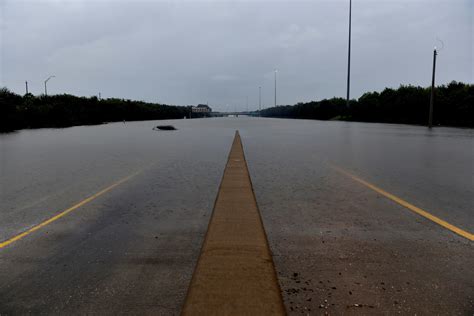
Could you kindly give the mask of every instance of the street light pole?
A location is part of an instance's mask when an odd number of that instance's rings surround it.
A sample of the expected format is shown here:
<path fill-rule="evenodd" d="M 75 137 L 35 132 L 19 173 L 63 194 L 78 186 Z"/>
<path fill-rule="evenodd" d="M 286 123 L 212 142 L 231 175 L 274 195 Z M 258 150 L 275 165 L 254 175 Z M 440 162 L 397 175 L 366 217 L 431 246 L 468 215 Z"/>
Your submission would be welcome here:
<path fill-rule="evenodd" d="M 44 81 L 45 95 L 46 97 L 47 95 L 47 83 L 50 79 L 56 77 L 53 75 L 51 76 L 50 76 Z"/>
<path fill-rule="evenodd" d="M 435 79 L 436 61 L 437 51 L 435 46 L 433 53 L 433 62 L 432 77 L 431 92 L 430 99 L 429 118 L 428 127 L 431 128 L 432 128 L 433 122 L 433 109 L 434 99 Z"/>
<path fill-rule="evenodd" d="M 351 51 L 351 4 L 352 0 L 349 0 L 350 4 L 349 9 L 349 29 L 348 48 L 348 61 L 347 80 L 347 88 L 346 103 L 347 107 L 349 107 L 350 89 L 350 71 Z"/>
<path fill-rule="evenodd" d="M 278 70 L 276 68 L 274 72 L 275 74 L 275 80 L 274 85 L 275 83 L 275 88 L 274 95 L 275 93 L 274 100 L 274 105 L 276 108 L 277 102 L 277 74 Z"/>

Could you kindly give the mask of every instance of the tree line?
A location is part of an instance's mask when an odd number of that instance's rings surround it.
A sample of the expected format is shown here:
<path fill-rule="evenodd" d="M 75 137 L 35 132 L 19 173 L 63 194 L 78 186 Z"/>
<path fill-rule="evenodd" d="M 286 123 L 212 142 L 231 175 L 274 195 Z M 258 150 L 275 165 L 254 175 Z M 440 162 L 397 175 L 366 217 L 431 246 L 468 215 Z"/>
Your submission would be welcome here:
<path fill-rule="evenodd" d="M 0 132 L 5 132 L 27 128 L 58 127 L 99 124 L 107 122 L 143 120 L 179 119 L 186 117 L 198 118 L 208 115 L 207 113 L 191 113 L 191 106 L 175 106 L 114 98 L 100 99 L 94 96 L 90 97 L 79 97 L 67 94 L 46 96 L 44 95 L 36 96 L 29 94 L 22 96 L 12 92 L 5 88 L 0 88 Z"/>
<path fill-rule="evenodd" d="M 431 88 L 426 88 L 408 85 L 403 85 L 396 89 L 387 88 L 380 92 L 369 92 L 362 95 L 358 100 L 350 100 L 348 107 L 345 99 L 336 97 L 319 101 L 314 101 L 293 105 L 279 106 L 265 109 L 260 112 L 261 116 L 268 117 L 327 120 L 338 120 L 368 122 L 393 123 L 427 125 Z M 474 127 L 474 85 L 454 81 L 446 85 L 439 86 L 435 89 L 434 104 L 434 125 L 467 127 Z"/>
<path fill-rule="evenodd" d="M 44 95 L 36 96 L 29 94 L 22 96 L 12 92 L 5 88 L 0 88 L 0 132 L 6 132 L 25 128 L 62 127 L 97 124 L 120 121 L 174 119 L 189 117 L 196 118 L 210 115 L 206 113 L 191 113 L 191 106 L 175 106 L 114 98 L 100 99 L 94 96 L 90 97 L 79 97 L 67 94 L 46 96 Z M 387 88 L 380 92 L 369 92 L 362 95 L 358 100 L 350 100 L 348 107 L 344 98 L 334 98 L 269 108 L 261 111 L 260 116 L 268 117 L 327 120 L 336 120 L 427 125 L 430 95 L 430 88 L 403 85 L 396 89 Z M 447 85 L 440 86 L 435 89 L 434 118 L 434 125 L 468 127 L 474 127 L 474 85 L 457 82 L 453 81 Z"/>

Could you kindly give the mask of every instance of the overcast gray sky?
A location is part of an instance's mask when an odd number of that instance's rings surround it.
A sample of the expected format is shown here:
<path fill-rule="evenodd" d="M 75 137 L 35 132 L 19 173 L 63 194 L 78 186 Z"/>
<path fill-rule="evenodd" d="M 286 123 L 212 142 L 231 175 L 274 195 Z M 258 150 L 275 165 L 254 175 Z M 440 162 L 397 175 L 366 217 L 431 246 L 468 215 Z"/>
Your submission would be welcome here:
<path fill-rule="evenodd" d="M 273 105 L 273 69 L 278 68 L 278 104 L 288 104 L 337 96 L 344 97 L 346 86 L 348 19 L 348 0 L 276 1 L 215 1 L 37 0 L 0 0 L 0 85 L 23 95 L 26 79 L 33 94 L 43 93 L 43 80 L 50 75 L 57 75 L 48 84 L 48 93 L 64 93 L 88 96 L 100 94 L 104 97 L 118 97 L 180 105 L 208 103 L 216 110 L 237 109 L 245 110 L 247 95 L 251 109 L 258 105 L 258 86 L 262 86 L 262 98 L 264 107 Z M 454 80 L 472 83 L 474 75 L 474 0 L 353 0 L 352 75 L 351 97 L 357 98 L 365 92 L 407 84 L 429 86 L 431 78 L 432 48 L 441 45 L 436 38 L 442 39 L 445 46 L 439 53 L 436 83 L 447 83 Z"/>

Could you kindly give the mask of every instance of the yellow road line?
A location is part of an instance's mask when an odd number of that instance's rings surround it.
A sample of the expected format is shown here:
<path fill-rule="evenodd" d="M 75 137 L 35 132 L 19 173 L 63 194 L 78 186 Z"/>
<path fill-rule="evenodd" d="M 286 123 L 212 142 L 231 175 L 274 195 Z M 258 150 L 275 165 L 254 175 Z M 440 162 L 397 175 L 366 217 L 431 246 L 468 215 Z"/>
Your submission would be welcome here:
<path fill-rule="evenodd" d="M 472 241 L 474 241 L 474 234 L 468 232 L 449 223 L 438 217 L 433 215 L 426 211 L 420 208 L 415 206 L 404 200 L 392 194 L 387 192 L 380 188 L 360 178 L 337 166 L 332 165 L 331 167 L 341 173 L 364 185 L 380 194 L 401 205 L 416 213 L 449 230 L 459 235 Z"/>
<path fill-rule="evenodd" d="M 0 243 L 0 249 L 1 249 L 23 238 L 57 220 L 63 217 L 69 213 L 82 206 L 92 201 L 102 195 L 106 193 L 140 173 L 139 171 L 128 176 L 118 181 L 104 189 L 100 191 L 85 199 L 71 207 L 48 219 L 24 232 L 17 235 L 7 240 Z"/>

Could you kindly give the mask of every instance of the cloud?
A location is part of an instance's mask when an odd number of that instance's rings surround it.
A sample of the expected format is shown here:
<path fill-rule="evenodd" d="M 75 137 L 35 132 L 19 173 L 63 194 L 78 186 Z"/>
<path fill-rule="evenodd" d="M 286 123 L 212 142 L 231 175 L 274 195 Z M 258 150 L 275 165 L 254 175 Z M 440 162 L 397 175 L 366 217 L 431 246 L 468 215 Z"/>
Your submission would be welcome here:
<path fill-rule="evenodd" d="M 344 95 L 346 87 L 348 1 L 195 1 L 59 0 L 23 1 L 3 0 L 0 4 L 1 84 L 22 94 L 27 79 L 32 92 L 41 93 L 43 80 L 52 73 L 57 76 L 50 83 L 51 93 L 72 93 L 80 95 L 92 95 L 100 92 L 103 96 L 131 98 L 175 104 L 194 104 L 207 102 L 218 110 L 225 104 L 244 107 L 247 96 L 252 106 L 258 105 L 258 87 L 262 86 L 264 104 L 272 104 L 274 69 L 278 69 L 278 99 L 280 104 L 293 104 L 297 102 Z M 454 80 L 473 82 L 473 2 L 466 0 L 429 1 L 425 0 L 385 1 L 360 0 L 353 2 L 352 96 L 357 97 L 366 91 L 407 84 L 429 85 L 432 47 L 437 44 L 436 37 L 442 38 L 446 45 L 439 57 L 437 83 L 444 83 Z"/>
<path fill-rule="evenodd" d="M 235 76 L 222 74 L 217 74 L 219 75 L 213 75 L 211 78 L 216 81 L 233 81 L 239 79 Z"/>

